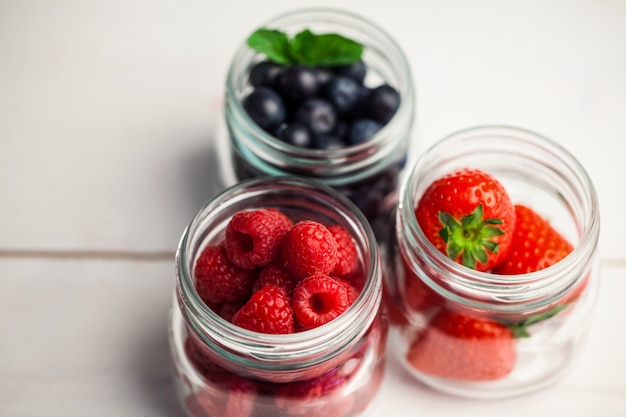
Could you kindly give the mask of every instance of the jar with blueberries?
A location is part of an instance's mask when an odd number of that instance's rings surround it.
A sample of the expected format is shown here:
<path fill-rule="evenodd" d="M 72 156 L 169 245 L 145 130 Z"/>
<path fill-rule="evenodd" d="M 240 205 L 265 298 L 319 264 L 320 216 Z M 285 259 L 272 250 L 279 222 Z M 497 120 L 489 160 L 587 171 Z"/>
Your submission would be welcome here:
<path fill-rule="evenodd" d="M 176 255 L 176 286 L 170 318 L 169 334 L 176 390 L 186 412 L 191 417 L 312 416 L 337 417 L 360 416 L 372 408 L 383 374 L 388 319 L 381 309 L 382 289 L 381 262 L 372 230 L 363 216 L 349 200 L 331 188 L 302 177 L 281 176 L 245 180 L 217 195 L 202 208 L 184 231 Z"/>
<path fill-rule="evenodd" d="M 349 12 L 333 9 L 316 8 L 298 10 L 272 18 L 259 26 L 235 53 L 227 77 L 225 108 L 226 130 L 220 148 L 229 147 L 231 158 L 221 157 L 223 175 L 228 185 L 243 179 L 261 176 L 294 175 L 312 178 L 334 188 L 350 198 L 365 215 L 381 242 L 390 229 L 388 225 L 396 204 L 398 180 L 406 159 L 409 137 L 414 117 L 414 84 L 408 62 L 398 43 L 383 29 L 365 18 Z M 277 49 L 287 52 L 276 54 Z"/>
<path fill-rule="evenodd" d="M 397 218 L 394 274 L 385 277 L 385 294 L 390 310 L 391 331 L 389 344 L 394 350 L 393 354 L 413 376 L 427 385 L 451 394 L 473 398 L 504 398 L 539 390 L 557 381 L 572 367 L 581 351 L 590 325 L 598 288 L 597 250 L 600 224 L 597 194 L 587 172 L 566 149 L 549 139 L 524 129 L 502 126 L 485 126 L 460 131 L 441 140 L 420 156 L 401 185 Z"/>

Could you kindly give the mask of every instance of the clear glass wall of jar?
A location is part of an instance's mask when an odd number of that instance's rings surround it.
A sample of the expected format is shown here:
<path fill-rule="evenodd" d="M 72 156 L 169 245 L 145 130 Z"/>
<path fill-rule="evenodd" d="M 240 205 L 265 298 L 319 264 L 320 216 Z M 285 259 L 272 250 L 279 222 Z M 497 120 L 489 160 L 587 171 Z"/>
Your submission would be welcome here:
<path fill-rule="evenodd" d="M 316 33 L 337 33 L 355 40 L 364 45 L 363 59 L 368 69 L 364 84 L 376 87 L 384 82 L 394 87 L 400 93 L 400 105 L 393 117 L 374 137 L 360 144 L 340 149 L 312 149 L 293 146 L 277 139 L 256 125 L 242 106 L 242 99 L 251 89 L 248 79 L 250 67 L 265 58 L 244 44 L 236 53 L 231 63 L 227 78 L 225 108 L 226 131 L 221 133 L 228 138 L 220 138 L 220 147 L 229 147 L 232 152 L 232 159 L 221 158 L 221 163 L 229 163 L 222 170 L 227 186 L 241 179 L 269 175 L 295 175 L 313 178 L 340 191 L 351 199 L 369 220 L 377 236 L 389 233 L 389 221 L 397 202 L 397 191 L 400 172 L 405 163 L 410 133 L 414 117 L 414 86 L 408 62 L 401 48 L 387 32 L 370 21 L 358 15 L 338 10 L 317 8 L 297 10 L 268 20 L 261 27 L 283 30 L 292 35 L 306 28 Z"/>
<path fill-rule="evenodd" d="M 362 215 L 349 200 L 330 188 L 306 179 L 289 177 L 266 177 L 244 181 L 213 198 L 195 217 L 184 232 L 177 253 L 177 278 L 170 323 L 170 341 L 177 392 L 188 415 L 192 417 L 209 417 L 292 416 L 297 415 L 333 417 L 361 416 L 371 405 L 382 379 L 387 328 L 386 316 L 381 312 L 382 285 L 381 266 L 373 232 Z M 194 286 L 193 267 L 203 247 L 221 240 L 229 219 L 238 211 L 270 207 L 279 209 L 295 221 L 307 219 L 326 224 L 339 224 L 351 233 L 357 243 L 360 267 L 366 278 L 357 300 L 340 316 L 318 328 L 287 334 L 264 334 L 243 329 L 222 318 L 203 302 Z"/>
<path fill-rule="evenodd" d="M 385 277 L 386 291 L 390 306 L 394 306 L 390 343 L 396 356 L 415 377 L 434 388 L 457 395 L 475 398 L 502 398 L 538 390 L 559 380 L 575 361 L 581 349 L 592 314 L 598 284 L 596 258 L 599 230 L 599 211 L 596 193 L 587 173 L 575 158 L 558 144 L 535 133 L 511 127 L 487 126 L 460 131 L 440 141 L 422 155 L 402 184 L 397 219 L 397 240 L 395 273 Z M 541 270 L 521 275 L 500 275 L 488 272 L 479 272 L 456 263 L 437 250 L 428 240 L 417 223 L 415 212 L 416 203 L 428 185 L 438 177 L 463 168 L 477 168 L 492 174 L 504 185 L 514 203 L 520 203 L 532 208 L 573 244 L 574 250 L 558 263 Z M 496 340 L 482 340 L 477 336 L 464 341 L 454 335 L 455 330 L 442 330 L 433 323 L 443 310 L 476 319 L 472 325 L 489 326 L 494 322 L 510 327 L 519 324 L 528 324 L 529 337 L 506 339 L 495 349 Z M 436 338 L 452 352 L 463 346 L 456 359 L 447 362 L 451 366 L 475 365 L 480 351 L 490 349 L 493 361 L 482 367 L 483 374 L 446 377 L 419 368 L 416 354 L 423 355 L 425 342 Z M 490 366 L 494 372 L 491 376 L 486 375 Z"/>

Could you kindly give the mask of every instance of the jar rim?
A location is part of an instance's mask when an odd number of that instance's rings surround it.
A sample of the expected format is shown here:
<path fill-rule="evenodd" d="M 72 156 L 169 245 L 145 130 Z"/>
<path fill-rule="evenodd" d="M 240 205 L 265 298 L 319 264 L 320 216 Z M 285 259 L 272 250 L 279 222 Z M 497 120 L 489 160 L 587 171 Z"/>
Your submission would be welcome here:
<path fill-rule="evenodd" d="M 185 319 L 205 342 L 209 342 L 204 335 L 208 333 L 226 347 L 222 354 L 229 357 L 231 351 L 242 356 L 235 359 L 257 369 L 281 370 L 280 365 L 284 365 L 284 370 L 291 370 L 295 363 L 300 367 L 313 366 L 328 359 L 330 353 L 322 351 L 333 344 L 334 356 L 345 349 L 345 345 L 366 331 L 374 320 L 377 307 L 381 301 L 381 266 L 373 232 L 366 219 L 348 199 L 328 186 L 302 177 L 283 176 L 279 177 L 264 177 L 245 180 L 222 191 L 204 205 L 185 229 L 179 243 L 176 253 L 177 298 L 180 307 L 185 310 Z M 310 330 L 288 334 L 267 334 L 251 331 L 237 326 L 222 318 L 202 301 L 193 283 L 193 276 L 190 267 L 192 261 L 187 254 L 195 228 L 211 213 L 227 206 L 229 199 L 245 201 L 247 191 L 254 190 L 258 192 L 269 187 L 275 191 L 299 189 L 308 194 L 317 193 L 341 207 L 341 214 L 353 230 L 359 230 L 357 245 L 367 252 L 362 254 L 366 262 L 366 280 L 360 295 L 346 311 L 327 324 Z"/>
<path fill-rule="evenodd" d="M 364 142 L 338 149 L 329 150 L 298 147 L 280 140 L 264 130 L 251 119 L 238 96 L 239 77 L 241 73 L 240 63 L 252 62 L 261 55 L 254 51 L 244 42 L 237 49 L 227 72 L 225 97 L 227 116 L 231 118 L 230 123 L 246 131 L 257 142 L 253 145 L 265 156 L 259 157 L 255 152 L 255 160 L 277 173 L 290 175 L 290 171 L 280 172 L 279 163 L 283 157 L 288 157 L 305 169 L 315 169 L 321 180 L 332 185 L 340 184 L 344 179 L 334 177 L 352 176 L 354 172 L 359 172 L 361 176 L 368 176 L 372 170 L 381 169 L 378 164 L 372 169 L 372 159 L 393 156 L 404 147 L 402 142 L 412 128 L 415 102 L 414 82 L 410 65 L 407 58 L 399 44 L 386 30 L 367 18 L 353 12 L 339 8 L 325 7 L 312 7 L 292 10 L 275 16 L 264 21 L 259 27 L 274 26 L 292 22 L 297 23 L 314 23 L 316 18 L 325 18 L 327 22 L 335 22 L 338 18 L 351 24 L 370 37 L 374 37 L 386 46 L 378 52 L 393 56 L 394 62 L 393 69 L 398 79 L 396 85 L 401 97 L 400 106 L 390 121 L 384 125 L 376 135 Z M 240 146 L 246 147 L 252 145 L 239 143 L 248 140 L 240 138 L 233 141 Z M 329 162 L 320 168 L 324 162 Z"/>
<path fill-rule="evenodd" d="M 600 228 L 598 198 L 592 181 L 579 161 L 567 150 L 555 141 L 533 131 L 518 127 L 506 125 L 480 125 L 457 131 L 441 139 L 429 147 L 418 159 L 401 183 L 396 235 L 402 241 L 402 226 L 406 227 L 406 245 L 417 245 L 425 252 L 425 256 L 420 260 L 435 271 L 445 271 L 453 286 L 472 292 L 480 292 L 488 296 L 488 302 L 482 302 L 466 297 L 459 297 L 456 291 L 450 292 L 426 276 L 423 281 L 432 289 L 463 304 L 476 308 L 513 312 L 526 310 L 531 305 L 541 306 L 549 304 L 552 300 L 551 295 L 556 295 L 569 290 L 584 279 L 585 275 L 577 274 L 579 270 L 588 271 L 596 253 Z M 468 135 L 480 136 L 486 134 L 501 135 L 523 141 L 529 146 L 540 146 L 549 150 L 568 171 L 575 174 L 571 179 L 572 186 L 579 187 L 579 195 L 586 199 L 582 208 L 584 216 L 579 241 L 565 258 L 546 268 L 537 271 L 515 275 L 504 275 L 478 271 L 464 266 L 451 259 L 437 249 L 428 239 L 419 226 L 414 211 L 414 206 L 419 196 L 415 194 L 415 184 L 421 167 L 434 151 L 466 139 Z M 561 280 L 564 275 L 573 277 L 568 283 Z"/>

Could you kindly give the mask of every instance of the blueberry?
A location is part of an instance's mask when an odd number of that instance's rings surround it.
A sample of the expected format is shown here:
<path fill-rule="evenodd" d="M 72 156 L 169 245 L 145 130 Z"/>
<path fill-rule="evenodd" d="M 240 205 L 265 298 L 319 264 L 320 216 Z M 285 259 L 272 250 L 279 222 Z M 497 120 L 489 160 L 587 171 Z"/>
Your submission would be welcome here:
<path fill-rule="evenodd" d="M 364 80 L 366 75 L 367 69 L 363 59 L 351 64 L 343 65 L 334 67 L 334 72 L 339 75 L 351 77 L 361 84 Z"/>
<path fill-rule="evenodd" d="M 355 79 L 345 76 L 337 76 L 327 83 L 323 90 L 323 94 L 326 99 L 332 103 L 339 114 L 345 114 L 351 112 L 360 99 L 361 97 L 361 86 Z"/>
<path fill-rule="evenodd" d="M 284 103 L 281 97 L 273 90 L 266 87 L 259 87 L 243 99 L 243 107 L 251 118 L 263 129 L 269 132 L 273 131 L 275 128 L 285 121 L 286 117 L 286 111 Z"/>
<path fill-rule="evenodd" d="M 288 124 L 283 122 L 276 131 L 276 136 L 281 140 L 291 145 L 299 147 L 306 148 L 311 147 L 312 143 L 311 133 L 307 127 L 301 124 L 295 123 Z"/>
<path fill-rule="evenodd" d="M 314 96 L 317 94 L 319 86 L 317 77 L 315 71 L 310 67 L 303 65 L 293 65 L 285 70 L 279 79 L 280 91 L 285 99 L 288 101 L 301 101 Z"/>
<path fill-rule="evenodd" d="M 391 119 L 399 107 L 400 103 L 400 96 L 397 90 L 387 84 L 384 84 L 373 89 L 365 98 L 363 103 L 366 116 L 379 122 L 385 124 Z"/>
<path fill-rule="evenodd" d="M 344 141 L 340 137 L 333 133 L 328 133 L 324 134 L 318 134 L 313 137 L 312 142 L 312 148 L 324 150 L 331 150 L 344 148 L 346 145 Z"/>
<path fill-rule="evenodd" d="M 353 122 L 349 130 L 346 140 L 351 145 L 355 145 L 363 142 L 369 139 L 375 135 L 383 126 L 382 124 L 377 121 L 371 119 L 367 119 L 358 119 Z"/>
<path fill-rule="evenodd" d="M 249 76 L 249 80 L 252 86 L 257 87 L 263 86 L 275 88 L 277 85 L 277 80 L 284 70 L 284 67 L 270 61 L 261 61 L 253 66 L 250 70 Z"/>
<path fill-rule="evenodd" d="M 314 70 L 318 82 L 318 86 L 321 88 L 335 77 L 337 75 L 328 67 L 316 67 Z"/>
<path fill-rule="evenodd" d="M 318 98 L 312 98 L 303 102 L 300 107 L 296 110 L 295 117 L 295 121 L 308 127 L 313 135 L 329 133 L 334 129 L 337 121 L 337 114 L 333 107 L 328 101 Z"/>

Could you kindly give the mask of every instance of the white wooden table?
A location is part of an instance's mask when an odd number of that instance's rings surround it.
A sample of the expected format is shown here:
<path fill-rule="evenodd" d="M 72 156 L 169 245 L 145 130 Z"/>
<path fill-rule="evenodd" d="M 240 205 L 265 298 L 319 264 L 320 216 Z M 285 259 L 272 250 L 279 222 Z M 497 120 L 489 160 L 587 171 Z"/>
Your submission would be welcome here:
<path fill-rule="evenodd" d="M 291 7 L 320 4 L 349 8 L 381 24 L 399 41 L 411 61 L 417 84 L 417 118 L 412 155 L 446 134 L 462 128 L 485 123 L 511 124 L 534 130 L 560 142 L 584 163 L 600 195 L 602 226 L 600 249 L 601 291 L 591 336 L 581 362 L 557 385 L 537 394 L 504 401 L 469 401 L 438 394 L 409 379 L 391 360 L 373 415 L 380 416 L 626 416 L 626 333 L 622 325 L 626 315 L 626 255 L 623 182 L 626 151 L 626 5 L 623 0 L 501 1 L 406 0 L 366 1 L 154 1 L 4 0 L 0 2 L 0 417 L 181 416 L 169 376 L 165 326 L 174 281 L 173 252 L 184 227 L 203 203 L 219 190 L 211 154 L 227 66 L 236 47 L 262 21 Z"/>

